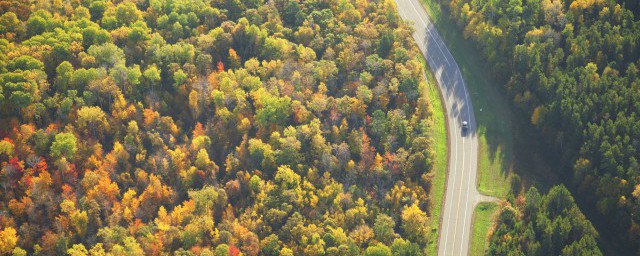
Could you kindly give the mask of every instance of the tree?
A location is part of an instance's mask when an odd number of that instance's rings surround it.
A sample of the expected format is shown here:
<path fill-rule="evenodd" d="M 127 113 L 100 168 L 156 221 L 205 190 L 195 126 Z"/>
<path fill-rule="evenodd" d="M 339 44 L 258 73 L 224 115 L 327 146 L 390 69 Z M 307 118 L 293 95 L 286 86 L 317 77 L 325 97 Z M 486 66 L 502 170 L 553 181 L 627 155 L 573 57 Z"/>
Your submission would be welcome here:
<path fill-rule="evenodd" d="M 71 256 L 85 256 L 89 255 L 89 253 L 83 244 L 74 244 L 71 248 L 67 250 L 67 254 Z"/>
<path fill-rule="evenodd" d="M 96 80 L 99 76 L 98 70 L 93 68 L 89 69 L 79 68 L 81 69 L 74 70 L 69 79 L 69 84 L 66 88 L 78 90 L 82 89 L 90 85 L 91 82 Z M 61 62 L 62 67 L 61 72 L 64 72 L 71 67 L 70 66 Z M 59 85 L 64 87 L 63 83 Z M 65 81 L 62 79 L 61 83 Z M 67 71 L 71 73 L 71 70 Z M 65 73 L 59 74 L 61 75 Z M 55 85 L 55 80 L 54 83 Z"/>
<path fill-rule="evenodd" d="M 41 11 L 36 13 L 37 15 L 32 14 L 26 22 L 26 24 L 27 36 L 30 37 L 36 35 L 42 34 L 43 33 L 49 29 L 48 18 L 51 18 L 51 14 L 45 11 Z"/>
<path fill-rule="evenodd" d="M 229 59 L 229 67 L 233 69 L 236 69 L 240 67 L 242 62 L 240 58 L 234 49 L 230 48 L 232 49 L 229 49 L 228 57 Z"/>
<path fill-rule="evenodd" d="M 383 244 L 375 244 L 377 245 L 370 246 L 365 250 L 364 255 L 367 256 L 389 256 L 393 255 L 391 249 Z"/>
<path fill-rule="evenodd" d="M 0 254 L 87 255 L 360 255 L 414 255 L 424 251 L 425 242 L 415 243 L 403 226 L 402 210 L 405 205 L 427 206 L 428 171 L 432 161 L 428 99 L 419 90 L 423 67 L 413 57 L 420 53 L 411 41 L 410 30 L 400 19 L 390 1 L 376 0 L 315 1 L 207 0 L 59 1 L 0 0 L 0 120 L 0 178 L 0 231 L 12 228 L 20 239 Z M 602 47 L 602 59 L 591 60 L 599 69 L 583 69 L 580 85 L 595 89 L 594 73 L 604 80 L 603 64 L 624 65 L 617 59 L 634 55 L 633 40 L 613 39 L 630 43 L 614 54 L 615 47 Z M 630 107 L 635 86 L 628 84 L 626 93 L 618 94 L 620 106 Z M 612 11 L 593 10 L 598 16 L 623 19 Z M 555 118 L 559 110 L 549 107 L 542 122 Z M 612 188 L 628 191 L 636 184 L 622 185 L 611 180 Z M 609 141 L 608 151 L 617 156 L 616 143 Z M 538 56 L 561 56 L 548 50 Z M 620 155 L 611 166 L 630 158 Z M 534 78 L 522 77 L 521 86 Z M 559 87 L 569 83 L 548 82 Z M 626 198 L 631 206 L 637 197 Z M 548 48 L 563 48 L 550 42 Z M 529 53 L 527 45 L 520 53 Z M 547 75 L 543 67 L 538 74 Z"/>
<path fill-rule="evenodd" d="M 194 90 L 192 90 L 189 94 L 188 98 L 190 110 L 192 115 L 194 119 L 198 119 L 198 118 L 200 114 L 201 104 L 200 100 L 201 98 L 199 95 L 198 91 Z"/>
<path fill-rule="evenodd" d="M 34 100 L 32 94 L 22 91 L 13 91 L 10 96 L 9 99 L 12 104 L 17 108 L 19 109 L 24 108 L 31 104 Z"/>
<path fill-rule="evenodd" d="M 194 163 L 196 167 L 204 171 L 207 171 L 210 176 L 214 177 L 217 175 L 219 168 L 214 162 L 210 160 L 209 155 L 205 149 L 200 149 L 198 152 L 196 159 Z"/>
<path fill-rule="evenodd" d="M 66 157 L 73 158 L 77 150 L 76 142 L 77 143 L 76 137 L 70 133 L 60 133 L 56 135 L 55 134 L 55 138 L 51 146 L 51 155 L 56 158 L 61 157 Z"/>
<path fill-rule="evenodd" d="M 264 238 L 261 242 L 261 251 L 264 255 L 269 256 L 275 256 L 280 255 L 281 246 L 280 246 L 278 237 L 274 234 L 272 234 Z"/>
<path fill-rule="evenodd" d="M 139 16 L 139 11 L 133 2 L 124 2 L 119 4 L 116 8 L 115 17 L 119 25 L 128 25 L 138 20 L 140 15 Z"/>
<path fill-rule="evenodd" d="M 226 200 L 226 193 L 220 191 L 210 186 L 208 186 L 196 191 L 189 191 L 189 197 L 194 200 L 195 206 L 195 212 L 198 214 L 212 214 L 216 208 L 223 206 L 227 203 Z"/>
<path fill-rule="evenodd" d="M 297 19 L 297 15 L 301 10 L 300 5 L 298 2 L 293 1 L 289 2 L 288 2 L 283 14 L 283 20 L 286 25 L 293 26 L 300 25 L 300 21 Z"/>
<path fill-rule="evenodd" d="M 86 233 L 88 225 L 88 216 L 86 211 L 75 210 L 70 216 L 70 221 L 76 232 L 79 236 L 83 237 Z"/>
<path fill-rule="evenodd" d="M 24 24 L 19 20 L 17 16 L 14 12 L 8 11 L 3 14 L 0 18 L 0 34 L 5 35 L 5 38 L 12 40 L 16 35 L 24 33 L 25 29 Z"/>
<path fill-rule="evenodd" d="M 385 214 L 379 214 L 376 218 L 375 222 L 374 227 L 375 236 L 378 241 L 383 243 L 392 241 L 396 235 L 394 230 L 395 228 L 395 221 L 389 216 Z"/>
<path fill-rule="evenodd" d="M 406 237 L 410 239 L 411 241 L 416 243 L 423 244 L 427 242 L 428 234 L 428 218 L 425 212 L 424 212 L 415 204 L 409 206 L 405 206 L 403 210 L 401 215 L 402 223 L 402 229 Z"/>
<path fill-rule="evenodd" d="M 74 71 L 72 64 L 67 61 L 63 61 L 65 62 L 60 63 L 56 69 L 56 72 L 57 76 L 54 81 L 54 85 L 57 89 L 61 91 L 65 91 L 68 87 L 71 82 L 71 76 L 73 75 Z"/>
<path fill-rule="evenodd" d="M 385 58 L 386 58 L 391 50 L 394 41 L 393 34 L 388 32 L 387 33 L 383 33 L 380 39 L 377 49 L 377 53 L 380 57 Z"/>
<path fill-rule="evenodd" d="M 8 63 L 7 67 L 8 69 L 13 71 L 20 70 L 24 71 L 31 70 L 44 70 L 44 64 L 39 60 L 30 56 L 20 56 L 14 59 L 13 59 Z"/>
<path fill-rule="evenodd" d="M 416 244 L 408 241 L 401 238 L 397 238 L 393 240 L 391 247 L 391 248 L 393 255 L 404 256 L 408 256 L 423 255 L 420 251 L 420 247 Z"/>
<path fill-rule="evenodd" d="M 106 114 L 98 107 L 82 107 L 78 112 L 77 124 L 79 128 L 84 130 L 93 135 L 97 135 L 98 133 L 103 132 L 108 128 L 108 124 L 106 118 Z"/>
<path fill-rule="evenodd" d="M 260 140 L 254 139 L 250 139 L 248 144 L 249 154 L 254 166 L 259 166 L 263 168 L 265 172 L 270 173 L 275 170 L 276 166 L 275 159 L 275 153 L 271 146 L 271 145 L 264 143 Z"/>
<path fill-rule="evenodd" d="M 214 253 L 215 256 L 228 256 L 229 254 L 229 246 L 225 244 L 220 244 L 215 248 Z"/>
<path fill-rule="evenodd" d="M 15 229 L 11 227 L 6 227 L 0 231 L 0 253 L 4 254 L 8 254 L 13 251 L 14 247 L 15 247 L 19 237 L 18 238 L 17 233 Z"/>
<path fill-rule="evenodd" d="M 490 238 L 489 255 L 498 255 L 510 252 L 520 252 L 533 255 L 547 254 L 580 255 L 602 255 L 596 243 L 597 233 L 590 223 L 579 210 L 566 188 L 562 186 L 556 186 L 551 189 L 547 195 L 541 196 L 535 187 L 530 188 L 526 195 L 524 205 L 519 207 L 505 206 L 501 209 L 497 219 L 497 228 Z"/>
<path fill-rule="evenodd" d="M 140 246 L 135 239 L 135 238 L 129 236 L 125 238 L 122 245 L 118 244 L 114 245 L 112 249 L 113 254 L 120 255 L 125 255 L 129 256 L 140 255 L 144 254 L 144 252 Z"/>
<path fill-rule="evenodd" d="M 119 63 L 124 64 L 125 60 L 125 56 L 123 50 L 119 48 L 115 44 L 111 43 L 107 43 L 100 45 L 93 45 L 87 49 L 87 53 L 91 56 L 95 58 L 96 63 L 98 66 L 110 68 L 114 66 Z"/>
<path fill-rule="evenodd" d="M 159 84 L 160 84 L 161 78 L 161 74 L 159 69 L 154 65 L 151 65 L 144 71 L 143 76 L 145 79 L 145 83 L 148 88 L 149 88 L 153 91 L 155 87 Z"/>
<path fill-rule="evenodd" d="M 274 180 L 277 184 L 279 184 L 282 189 L 292 189 L 296 188 L 300 185 L 301 179 L 299 175 L 297 174 L 287 166 L 280 166 L 277 170 L 275 175 Z"/>
<path fill-rule="evenodd" d="M 261 103 L 262 103 L 261 107 L 256 111 L 256 118 L 261 125 L 267 127 L 271 124 L 277 124 L 282 125 L 286 124 L 292 112 L 291 105 L 291 100 L 288 96 L 282 97 L 269 96 L 265 96 Z"/>
<path fill-rule="evenodd" d="M 173 76 L 174 83 L 174 87 L 178 87 L 184 84 L 187 80 L 187 74 L 185 74 L 183 70 L 180 69 L 174 73 Z"/>
<path fill-rule="evenodd" d="M 12 157 L 14 152 L 14 144 L 6 138 L 1 141 L 0 142 L 0 155 L 3 155 L 7 157 Z"/>
<path fill-rule="evenodd" d="M 167 185 L 163 185 L 160 179 L 154 174 L 149 175 L 148 184 L 142 193 L 139 198 L 140 204 L 140 216 L 144 219 L 150 219 L 153 214 L 157 213 L 157 209 L 163 205 L 169 205 L 172 201 L 175 196 L 175 192 L 169 187 Z"/>
<path fill-rule="evenodd" d="M 372 115 L 371 120 L 371 131 L 376 137 L 379 142 L 383 138 L 381 137 L 388 134 L 388 122 L 385 113 L 378 109 Z"/>

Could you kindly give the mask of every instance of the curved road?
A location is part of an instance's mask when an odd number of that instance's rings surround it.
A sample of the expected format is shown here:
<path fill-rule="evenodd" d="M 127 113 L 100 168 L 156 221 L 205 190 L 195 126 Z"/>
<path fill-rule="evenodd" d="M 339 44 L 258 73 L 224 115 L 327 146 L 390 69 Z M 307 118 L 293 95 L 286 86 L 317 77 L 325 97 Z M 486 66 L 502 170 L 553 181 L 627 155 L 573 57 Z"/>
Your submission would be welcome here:
<path fill-rule="evenodd" d="M 469 250 L 472 218 L 475 206 L 479 202 L 493 199 L 479 194 L 476 187 L 478 144 L 476 123 L 470 97 L 461 73 L 457 64 L 418 0 L 395 0 L 400 16 L 406 21 L 413 23 L 415 30 L 413 36 L 434 74 L 442 93 L 447 114 L 449 145 L 449 166 L 444 206 L 438 244 L 438 255 L 467 255 Z M 462 123 L 465 119 L 470 124 L 467 132 L 462 132 Z"/>

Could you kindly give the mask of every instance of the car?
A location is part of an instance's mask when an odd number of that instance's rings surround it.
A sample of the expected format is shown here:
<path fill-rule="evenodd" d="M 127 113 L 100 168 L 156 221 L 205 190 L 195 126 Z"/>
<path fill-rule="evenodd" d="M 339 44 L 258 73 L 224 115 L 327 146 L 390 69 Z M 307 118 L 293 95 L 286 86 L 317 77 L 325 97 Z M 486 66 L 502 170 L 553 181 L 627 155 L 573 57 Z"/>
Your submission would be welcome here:
<path fill-rule="evenodd" d="M 462 127 L 463 131 L 467 131 L 469 127 L 468 123 L 467 121 L 463 121 L 462 123 Z"/>

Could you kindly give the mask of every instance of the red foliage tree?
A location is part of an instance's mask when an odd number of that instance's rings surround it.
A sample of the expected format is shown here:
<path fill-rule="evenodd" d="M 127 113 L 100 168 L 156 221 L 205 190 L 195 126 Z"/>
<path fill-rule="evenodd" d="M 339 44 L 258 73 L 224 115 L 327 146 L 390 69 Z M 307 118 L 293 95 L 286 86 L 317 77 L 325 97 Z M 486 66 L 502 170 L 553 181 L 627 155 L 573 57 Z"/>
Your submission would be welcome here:
<path fill-rule="evenodd" d="M 236 256 L 240 255 L 240 251 L 241 252 L 235 245 L 231 245 L 229 246 L 229 250 L 228 252 L 229 256 Z"/>

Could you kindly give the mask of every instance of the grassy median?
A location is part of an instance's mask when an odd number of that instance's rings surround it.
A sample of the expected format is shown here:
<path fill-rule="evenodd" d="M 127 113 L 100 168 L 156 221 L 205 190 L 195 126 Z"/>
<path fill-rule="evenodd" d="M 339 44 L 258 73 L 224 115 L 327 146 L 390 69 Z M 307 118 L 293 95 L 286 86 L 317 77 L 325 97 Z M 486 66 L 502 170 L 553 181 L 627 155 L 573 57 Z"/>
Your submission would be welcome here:
<path fill-rule="evenodd" d="M 477 205 L 474 214 L 472 227 L 473 231 L 471 241 L 471 246 L 469 252 L 470 255 L 484 255 L 488 247 L 487 235 L 490 227 L 492 226 L 494 216 L 498 209 L 498 205 L 495 203 L 489 203 L 485 202 Z"/>

